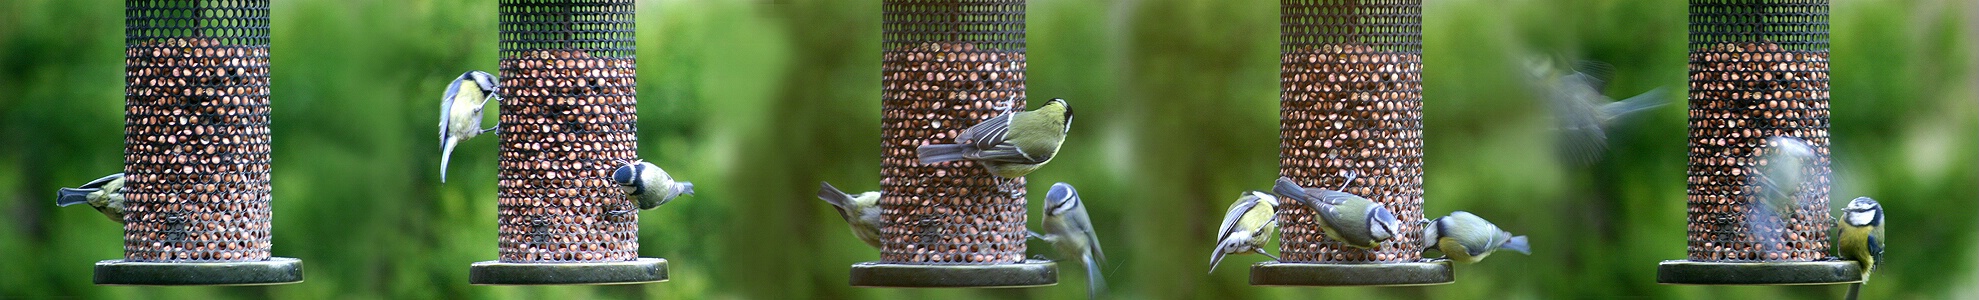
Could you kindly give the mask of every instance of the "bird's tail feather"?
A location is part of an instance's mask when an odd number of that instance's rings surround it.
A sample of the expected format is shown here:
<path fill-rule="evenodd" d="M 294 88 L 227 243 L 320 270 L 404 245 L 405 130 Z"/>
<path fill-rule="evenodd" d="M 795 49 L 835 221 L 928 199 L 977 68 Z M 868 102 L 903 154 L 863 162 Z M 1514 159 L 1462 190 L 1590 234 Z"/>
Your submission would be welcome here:
<path fill-rule="evenodd" d="M 1635 112 L 1646 110 L 1660 106 L 1665 103 L 1667 88 L 1660 87 L 1626 99 L 1602 105 L 1600 108 L 1603 116 L 1607 116 L 1610 118 L 1620 118 Z"/>
<path fill-rule="evenodd" d="M 1098 263 L 1088 254 L 1084 262 L 1089 282 L 1089 299 L 1097 299 L 1099 294 L 1103 294 L 1106 289 L 1106 283 L 1100 271 Z"/>
<path fill-rule="evenodd" d="M 930 164 L 960 160 L 964 158 L 964 151 L 968 145 L 956 144 L 932 144 L 921 146 L 917 148 L 917 153 L 921 164 Z"/>
<path fill-rule="evenodd" d="M 1209 270 L 1212 274 L 1225 256 L 1222 245 L 1218 245 L 1214 250 L 1213 248 L 1211 263 Z"/>
<path fill-rule="evenodd" d="M 58 197 L 57 202 L 58 206 L 64 207 L 72 205 L 88 203 L 87 195 L 101 189 L 88 189 L 62 188 L 58 192 Z"/>
<path fill-rule="evenodd" d="M 821 187 L 817 195 L 817 197 L 842 210 L 850 204 L 853 200 L 850 195 L 845 193 L 826 182 L 827 183 L 821 183 Z"/>
<path fill-rule="evenodd" d="M 1530 248 L 1528 242 L 1527 236 L 1515 236 L 1510 239 L 1501 246 L 1501 248 L 1518 252 L 1529 255 L 1531 254 Z"/>
<path fill-rule="evenodd" d="M 443 146 L 443 155 L 441 165 L 441 171 L 440 178 L 442 183 L 446 183 L 446 177 L 451 154 L 455 146 L 458 144 L 459 140 L 455 139 L 448 139 Z"/>
<path fill-rule="evenodd" d="M 1313 197 L 1305 193 L 1305 189 L 1288 178 L 1282 177 L 1274 184 L 1273 192 L 1283 197 L 1291 197 L 1298 203 L 1309 206 L 1312 209 L 1318 209 L 1317 202 Z"/>

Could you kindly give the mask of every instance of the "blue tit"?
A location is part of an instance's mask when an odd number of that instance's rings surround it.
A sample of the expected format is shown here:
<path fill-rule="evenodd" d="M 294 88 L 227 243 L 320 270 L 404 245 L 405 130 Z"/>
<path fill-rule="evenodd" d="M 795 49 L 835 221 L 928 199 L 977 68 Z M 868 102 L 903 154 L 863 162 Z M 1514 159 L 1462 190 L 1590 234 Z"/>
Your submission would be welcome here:
<path fill-rule="evenodd" d="M 1782 136 L 1775 136 L 1767 139 L 1768 146 L 1762 158 L 1764 167 L 1756 172 L 1751 172 L 1750 178 L 1760 189 L 1756 196 L 1767 212 L 1784 220 L 1792 218 L 1799 206 L 1797 193 L 1804 182 L 1809 179 L 1809 168 L 1817 159 L 1817 155 L 1812 147 L 1802 139 Z"/>
<path fill-rule="evenodd" d="M 1659 88 L 1616 102 L 1602 93 L 1605 88 L 1605 79 L 1611 72 L 1612 67 L 1596 62 L 1584 62 L 1578 70 L 1564 75 L 1552 76 L 1555 72 L 1550 65 L 1551 60 L 1535 60 L 1530 70 L 1534 76 L 1541 96 L 1545 98 L 1555 120 L 1560 152 L 1570 162 L 1585 165 L 1599 161 L 1609 145 L 1607 130 L 1620 118 L 1636 112 L 1648 110 L 1663 105 L 1667 101 L 1666 89 Z"/>
<path fill-rule="evenodd" d="M 447 168 L 451 153 L 458 143 L 483 133 L 498 129 L 494 127 L 482 129 L 480 125 L 483 115 L 483 110 L 490 99 L 498 98 L 499 84 L 495 76 L 478 70 L 464 73 L 450 83 L 444 94 L 439 125 L 441 142 L 443 149 L 441 182 L 445 182 Z"/>
<path fill-rule="evenodd" d="M 1034 171 L 1051 160 L 1058 151 L 1070 128 L 1073 112 L 1064 99 L 1053 99 L 1034 111 L 1004 113 L 967 129 L 957 135 L 954 144 L 933 144 L 920 146 L 917 150 L 920 163 L 929 164 L 961 160 L 975 161 L 995 175 L 1006 178 L 1018 178 Z"/>
<path fill-rule="evenodd" d="M 61 188 L 58 192 L 57 205 L 63 207 L 78 204 L 87 204 L 113 221 L 121 224 L 125 222 L 125 201 L 122 191 L 125 180 L 125 173 L 116 173 L 89 182 L 77 188 Z"/>
<path fill-rule="evenodd" d="M 1229 207 L 1218 230 L 1217 240 L 1218 244 L 1212 253 L 1210 270 L 1212 273 L 1226 255 L 1233 254 L 1256 253 L 1278 261 L 1278 257 L 1267 252 L 1264 247 L 1278 226 L 1275 218 L 1277 197 L 1260 191 L 1248 191 L 1243 193 L 1238 200 Z"/>
<path fill-rule="evenodd" d="M 692 182 L 676 181 L 667 172 L 656 166 L 642 160 L 638 160 L 620 167 L 613 172 L 612 179 L 630 197 L 636 198 L 640 209 L 652 209 L 671 201 L 683 195 L 692 196 L 694 192 Z"/>
<path fill-rule="evenodd" d="M 1288 178 L 1280 177 L 1274 187 L 1274 192 L 1280 196 L 1290 198 L 1314 210 L 1320 220 L 1319 224 L 1326 237 L 1357 248 L 1370 249 L 1378 247 L 1380 242 L 1389 240 L 1398 235 L 1401 225 L 1397 216 L 1384 206 L 1363 197 L 1339 191 L 1319 188 L 1303 188 Z M 1355 178 L 1354 174 L 1349 174 L 1346 183 L 1350 183 Z"/>
<path fill-rule="evenodd" d="M 1872 270 L 1882 262 L 1884 243 L 1884 211 L 1878 202 L 1868 197 L 1857 197 L 1847 204 L 1839 221 L 1840 229 L 1839 240 L 1834 242 L 1841 257 L 1857 261 L 1861 265 L 1863 281 L 1866 282 Z"/>
<path fill-rule="evenodd" d="M 1054 184 L 1047 193 L 1043 224 L 1045 230 L 1043 234 L 1031 233 L 1032 236 L 1052 244 L 1060 254 L 1071 257 L 1085 267 L 1089 282 L 1089 297 L 1094 298 L 1105 290 L 1105 282 L 1098 267 L 1105 259 L 1101 246 L 1085 209 L 1076 190 L 1068 183 L 1060 182 Z"/>
<path fill-rule="evenodd" d="M 1497 250 L 1504 249 L 1530 255 L 1530 250 L 1526 236 L 1515 236 L 1483 218 L 1464 211 L 1456 211 L 1448 216 L 1432 220 L 1425 226 L 1421 246 L 1425 249 L 1438 249 L 1448 258 L 1455 262 L 1468 264 L 1478 262 Z"/>
<path fill-rule="evenodd" d="M 882 193 L 875 191 L 864 192 L 855 196 L 841 191 L 828 183 L 822 183 L 818 197 L 833 206 L 845 222 L 849 224 L 853 234 L 862 241 L 876 249 L 881 248 L 881 237 L 880 230 L 883 220 L 881 210 L 878 204 Z"/>

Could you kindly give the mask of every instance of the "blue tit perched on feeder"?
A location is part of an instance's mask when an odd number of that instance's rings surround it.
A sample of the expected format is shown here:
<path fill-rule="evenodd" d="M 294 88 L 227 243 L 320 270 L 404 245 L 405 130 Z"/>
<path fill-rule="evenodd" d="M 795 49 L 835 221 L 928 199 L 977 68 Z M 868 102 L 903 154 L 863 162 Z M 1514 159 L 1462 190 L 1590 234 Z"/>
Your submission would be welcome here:
<path fill-rule="evenodd" d="M 640 160 L 619 167 L 613 172 L 612 179 L 629 196 L 637 200 L 640 210 L 652 209 L 671 201 L 683 195 L 690 196 L 694 194 L 693 183 L 684 181 L 676 181 L 665 171 L 650 163 Z"/>
<path fill-rule="evenodd" d="M 1398 235 L 1401 225 L 1396 215 L 1384 206 L 1360 196 L 1335 190 L 1301 187 L 1289 178 L 1281 177 L 1274 186 L 1274 192 L 1283 197 L 1288 197 L 1312 209 L 1319 218 L 1319 224 L 1326 237 L 1357 248 L 1370 249 L 1377 248 L 1380 242 L 1387 241 Z M 1342 184 L 1342 189 L 1355 178 L 1355 174 L 1349 174 L 1346 182 Z"/>
<path fill-rule="evenodd" d="M 450 83 L 444 94 L 439 125 L 441 142 L 443 149 L 441 183 L 446 181 L 446 172 L 452 151 L 458 143 L 483 133 L 498 129 L 494 127 L 483 129 L 479 127 L 483 116 L 483 111 L 488 100 L 498 98 L 499 84 L 496 78 L 491 74 L 477 70 L 464 73 Z"/>
<path fill-rule="evenodd" d="M 1089 297 L 1095 298 L 1105 290 L 1105 283 L 1098 266 L 1105 261 L 1103 251 L 1087 213 L 1076 190 L 1068 183 L 1060 182 L 1053 185 L 1047 194 L 1043 224 L 1045 234 L 1031 233 L 1032 236 L 1052 244 L 1060 254 L 1070 257 L 1082 264 L 1087 272 L 1089 283 Z"/>
<path fill-rule="evenodd" d="M 833 206 L 850 227 L 853 234 L 862 241 L 876 249 L 881 248 L 881 239 L 880 228 L 883 221 L 881 210 L 878 205 L 882 193 L 875 191 L 866 192 L 856 195 L 847 194 L 827 183 L 822 183 L 818 197 Z"/>
<path fill-rule="evenodd" d="M 1280 260 L 1262 248 L 1278 226 L 1275 215 L 1278 198 L 1262 191 L 1248 191 L 1243 193 L 1238 200 L 1229 207 L 1218 230 L 1217 239 L 1218 243 L 1212 254 L 1210 270 L 1212 273 L 1226 255 L 1233 254 L 1256 253 L 1276 260 Z"/>
<path fill-rule="evenodd" d="M 1069 131 L 1073 115 L 1068 103 L 1062 99 L 1053 99 L 1036 110 L 1004 113 L 969 128 L 957 135 L 954 144 L 933 144 L 920 146 L 917 150 L 920 163 L 929 164 L 961 160 L 975 161 L 998 177 L 1017 178 L 1034 171 L 1051 160 L 1055 156 Z"/>
<path fill-rule="evenodd" d="M 1422 240 L 1422 247 L 1426 249 L 1438 249 L 1447 257 L 1453 261 L 1466 264 L 1478 262 L 1497 250 L 1502 249 L 1514 251 L 1529 255 L 1530 251 L 1526 236 L 1515 236 L 1483 218 L 1464 211 L 1456 211 L 1448 216 L 1427 221 Z"/>
<path fill-rule="evenodd" d="M 1861 265 L 1864 282 L 1866 282 L 1872 270 L 1882 262 L 1884 243 L 1884 214 L 1883 209 L 1878 202 L 1868 197 L 1857 197 L 1847 204 L 1839 221 L 1840 229 L 1839 240 L 1835 241 L 1840 256 L 1846 259 L 1856 260 Z"/>
<path fill-rule="evenodd" d="M 57 205 L 63 207 L 79 204 L 87 204 L 113 221 L 121 224 L 125 222 L 125 200 L 121 190 L 125 182 L 125 173 L 116 173 L 89 182 L 77 188 L 61 188 L 58 192 Z"/>

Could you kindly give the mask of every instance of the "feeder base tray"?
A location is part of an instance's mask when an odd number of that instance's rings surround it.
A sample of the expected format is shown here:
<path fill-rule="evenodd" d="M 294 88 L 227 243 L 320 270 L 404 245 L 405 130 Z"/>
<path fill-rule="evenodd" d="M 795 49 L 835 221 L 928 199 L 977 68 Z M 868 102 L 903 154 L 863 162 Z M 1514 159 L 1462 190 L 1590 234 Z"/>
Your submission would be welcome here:
<path fill-rule="evenodd" d="M 911 264 L 876 262 L 866 262 L 853 265 L 851 269 L 850 285 L 860 287 L 921 288 L 1007 288 L 1049 286 L 1057 283 L 1057 270 L 1055 262 L 1040 260 L 1028 260 L 1021 263 L 972 265 L 956 264 Z"/>
<path fill-rule="evenodd" d="M 1814 261 L 1752 262 L 1726 262 L 1679 260 L 1669 260 L 1658 264 L 1658 283 L 1666 284 L 1719 285 L 1814 285 L 1854 283 L 1861 281 L 1861 271 L 1857 263 L 1849 260 Z"/>
<path fill-rule="evenodd" d="M 1454 280 L 1450 261 L 1438 259 L 1419 262 L 1389 263 L 1311 263 L 1263 262 L 1254 264 L 1251 269 L 1250 284 L 1262 286 L 1409 286 L 1447 284 Z"/>
<path fill-rule="evenodd" d="M 264 261 L 228 262 L 143 262 L 119 260 L 104 260 L 95 264 L 93 280 L 95 284 L 108 285 L 271 285 L 303 282 L 303 262 L 294 258 L 274 257 Z"/>
<path fill-rule="evenodd" d="M 633 261 L 593 263 L 511 263 L 496 261 L 487 261 L 472 263 L 469 272 L 469 280 L 471 284 L 480 285 L 590 285 L 631 284 L 663 282 L 668 280 L 668 261 L 660 258 L 639 258 Z"/>

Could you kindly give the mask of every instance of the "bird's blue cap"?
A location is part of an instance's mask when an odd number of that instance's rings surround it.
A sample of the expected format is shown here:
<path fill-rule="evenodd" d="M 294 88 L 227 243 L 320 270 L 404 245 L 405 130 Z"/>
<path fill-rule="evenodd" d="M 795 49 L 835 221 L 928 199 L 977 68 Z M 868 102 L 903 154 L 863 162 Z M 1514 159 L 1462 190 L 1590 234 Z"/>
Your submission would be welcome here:
<path fill-rule="evenodd" d="M 627 164 L 616 169 L 612 176 L 614 182 L 622 186 L 636 186 L 640 171 L 638 167 L 640 164 L 637 162 Z"/>

